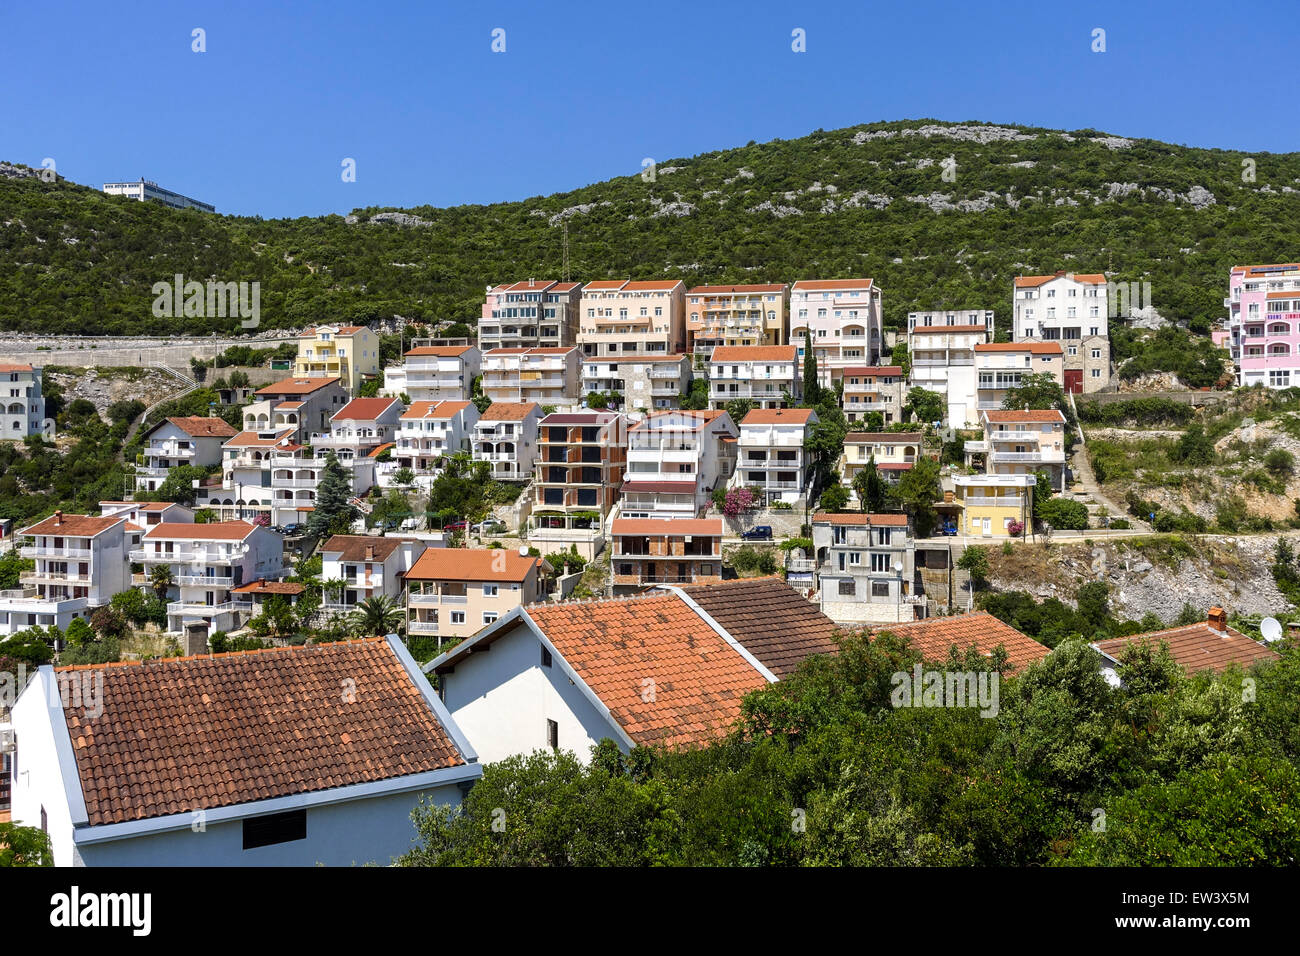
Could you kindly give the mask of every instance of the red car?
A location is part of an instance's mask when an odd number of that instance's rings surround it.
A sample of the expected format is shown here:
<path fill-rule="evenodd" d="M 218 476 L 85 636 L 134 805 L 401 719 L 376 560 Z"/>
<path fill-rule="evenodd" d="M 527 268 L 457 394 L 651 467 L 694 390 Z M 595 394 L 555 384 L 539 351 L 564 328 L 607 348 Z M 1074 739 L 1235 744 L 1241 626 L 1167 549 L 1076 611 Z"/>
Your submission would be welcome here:
<path fill-rule="evenodd" d="M 464 521 L 458 521 L 445 524 L 442 529 L 447 532 L 462 532 L 466 530 L 468 524 Z"/>

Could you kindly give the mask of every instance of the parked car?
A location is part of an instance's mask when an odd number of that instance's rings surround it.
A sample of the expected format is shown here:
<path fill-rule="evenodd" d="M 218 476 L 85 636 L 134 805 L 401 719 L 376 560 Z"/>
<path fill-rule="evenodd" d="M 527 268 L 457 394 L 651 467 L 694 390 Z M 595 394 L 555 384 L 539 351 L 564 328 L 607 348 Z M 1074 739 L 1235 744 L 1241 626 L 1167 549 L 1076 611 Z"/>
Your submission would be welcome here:
<path fill-rule="evenodd" d="M 506 533 L 507 529 L 504 523 L 494 519 L 489 519 L 471 527 L 471 532 L 478 534 L 502 534 Z"/>
<path fill-rule="evenodd" d="M 445 532 L 458 532 L 465 531 L 467 527 L 467 522 L 463 521 L 449 522 L 442 527 Z"/>
<path fill-rule="evenodd" d="M 958 525 L 954 522 L 950 522 L 942 525 L 939 530 L 939 533 L 944 536 L 954 536 L 958 534 Z"/>
<path fill-rule="evenodd" d="M 301 533 L 305 530 L 302 524 L 296 523 L 291 523 L 283 526 L 283 533 L 287 535 L 296 535 Z"/>
<path fill-rule="evenodd" d="M 757 525 L 741 534 L 742 539 L 751 540 L 771 540 L 773 537 L 773 530 L 771 526 L 767 525 Z"/>

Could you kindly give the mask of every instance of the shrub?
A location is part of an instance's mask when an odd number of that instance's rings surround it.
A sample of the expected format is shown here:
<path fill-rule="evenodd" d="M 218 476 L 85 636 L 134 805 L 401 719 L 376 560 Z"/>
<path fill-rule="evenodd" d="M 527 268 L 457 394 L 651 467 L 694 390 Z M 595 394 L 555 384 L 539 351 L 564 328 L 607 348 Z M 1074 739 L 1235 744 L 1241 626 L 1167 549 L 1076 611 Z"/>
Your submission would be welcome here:
<path fill-rule="evenodd" d="M 1131 529 L 1131 524 L 1128 519 L 1117 518 L 1110 520 L 1108 525 L 1111 529 L 1122 530 Z"/>
<path fill-rule="evenodd" d="M 1039 518 L 1056 530 L 1086 530 L 1088 526 L 1088 512 L 1084 503 L 1062 498 L 1051 498 L 1039 504 L 1037 510 Z"/>

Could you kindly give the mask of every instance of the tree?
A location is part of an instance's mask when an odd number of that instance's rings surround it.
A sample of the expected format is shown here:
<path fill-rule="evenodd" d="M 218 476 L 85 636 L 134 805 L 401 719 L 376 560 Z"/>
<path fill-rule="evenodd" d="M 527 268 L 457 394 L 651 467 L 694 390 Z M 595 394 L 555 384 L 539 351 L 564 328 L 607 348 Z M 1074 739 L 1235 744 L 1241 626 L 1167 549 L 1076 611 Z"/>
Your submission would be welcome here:
<path fill-rule="evenodd" d="M 934 506 L 942 494 L 940 484 L 940 466 L 933 458 L 917 457 L 914 467 L 903 472 L 899 480 L 892 490 L 891 496 L 911 518 L 914 532 L 917 537 L 929 537 L 938 521 L 938 513 Z"/>
<path fill-rule="evenodd" d="M 858 496 L 861 508 L 864 512 L 877 513 L 884 508 L 887 496 L 887 491 L 872 452 L 866 465 L 855 474 L 853 480 L 853 487 Z"/>
<path fill-rule="evenodd" d="M 49 836 L 39 828 L 23 826 L 11 823 L 0 823 L 0 868 L 11 867 L 50 867 L 54 865 L 51 845 Z"/>
<path fill-rule="evenodd" d="M 822 492 L 818 504 L 821 509 L 830 512 L 836 512 L 844 510 L 847 506 L 849 501 L 849 492 L 837 481 L 829 486 Z"/>
<path fill-rule="evenodd" d="M 361 636 L 382 636 L 395 631 L 404 617 L 399 605 L 390 597 L 385 595 L 365 599 L 357 604 L 350 621 L 353 632 Z"/>
<path fill-rule="evenodd" d="M 1169 455 L 1173 460 L 1190 465 L 1200 465 L 1213 463 L 1215 456 L 1214 444 L 1205 433 L 1203 426 L 1198 423 L 1192 423 L 1185 431 Z"/>
<path fill-rule="evenodd" d="M 326 456 L 326 464 L 317 487 L 314 509 L 308 519 L 307 525 L 309 533 L 318 538 L 334 533 L 347 533 L 359 512 L 351 503 L 351 475 L 338 461 L 332 450 Z"/>
<path fill-rule="evenodd" d="M 946 417 L 946 402 L 941 394 L 918 387 L 914 387 L 909 390 L 905 405 L 905 409 L 910 413 L 914 421 L 926 423 L 942 422 Z"/>
<path fill-rule="evenodd" d="M 117 605 L 111 603 L 95 610 L 91 616 L 91 624 L 95 631 L 104 639 L 114 638 L 119 640 L 127 636 L 131 632 L 127 617 Z M 132 590 L 122 593 L 139 595 L 140 591 Z M 114 595 L 115 599 L 121 595 Z"/>
<path fill-rule="evenodd" d="M 17 548 L 12 548 L 0 555 L 0 589 L 14 589 L 20 587 L 19 577 L 23 572 L 33 571 L 35 564 L 34 560 L 22 558 Z"/>
<path fill-rule="evenodd" d="M 261 613 L 248 622 L 248 627 L 261 636 L 271 636 L 283 639 L 293 634 L 298 626 L 299 620 L 288 598 L 280 593 L 265 598 L 262 604 Z"/>
<path fill-rule="evenodd" d="M 801 379 L 803 394 L 803 407 L 814 408 L 818 405 L 821 397 L 821 390 L 815 353 L 810 334 L 805 334 L 805 340 L 803 369 Z"/>
<path fill-rule="evenodd" d="M 196 498 L 195 481 L 201 481 L 207 477 L 207 470 L 201 467 L 188 465 L 176 465 L 169 470 L 166 478 L 156 492 L 158 500 L 175 502 L 188 506 L 193 504 Z"/>
<path fill-rule="evenodd" d="M 1049 373 L 1031 373 L 1021 377 L 1019 385 L 1006 391 L 1002 407 L 1007 410 L 1043 410 L 1056 409 L 1064 412 L 1067 407 L 1066 397 L 1062 386 Z"/>
<path fill-rule="evenodd" d="M 154 566 L 150 573 L 150 586 L 158 598 L 165 600 L 169 590 L 174 584 L 173 576 L 169 566 L 164 564 Z"/>
<path fill-rule="evenodd" d="M 734 423 L 740 423 L 748 413 L 756 407 L 756 403 L 752 399 L 742 398 L 737 398 L 726 402 L 724 408 Z"/>
<path fill-rule="evenodd" d="M 90 624 L 84 618 L 75 618 L 70 621 L 65 633 L 66 640 L 70 646 L 80 647 L 96 641 L 96 635 Z"/>
<path fill-rule="evenodd" d="M 1054 497 L 1036 504 L 1034 509 L 1039 520 L 1057 530 L 1086 530 L 1089 525 L 1089 516 L 1087 508 L 1083 503 L 1066 498 Z"/>
<path fill-rule="evenodd" d="M 700 410 L 707 409 L 709 402 L 709 391 L 707 379 L 701 377 L 692 379 L 688 392 L 681 396 L 679 404 L 683 410 Z"/>
<path fill-rule="evenodd" d="M 891 355 L 891 361 L 893 365 L 900 366 L 902 378 L 905 380 L 910 377 L 911 365 L 910 352 L 906 340 L 900 338 L 893 347 Z"/>
<path fill-rule="evenodd" d="M 1053 498 L 1054 493 L 1050 477 L 1045 471 L 1040 470 L 1035 473 L 1035 485 L 1033 501 L 1033 517 L 1041 518 L 1041 507 Z"/>
<path fill-rule="evenodd" d="M 988 560 L 987 549 L 982 546 L 970 546 L 964 550 L 956 565 L 960 569 L 967 571 L 971 578 L 973 590 L 983 586 L 987 581 L 990 566 Z"/>
<path fill-rule="evenodd" d="M 1104 581 L 1092 581 L 1080 587 L 1076 595 L 1077 611 L 1085 637 L 1090 637 L 1100 631 L 1105 631 L 1109 617 L 1108 586 Z"/>

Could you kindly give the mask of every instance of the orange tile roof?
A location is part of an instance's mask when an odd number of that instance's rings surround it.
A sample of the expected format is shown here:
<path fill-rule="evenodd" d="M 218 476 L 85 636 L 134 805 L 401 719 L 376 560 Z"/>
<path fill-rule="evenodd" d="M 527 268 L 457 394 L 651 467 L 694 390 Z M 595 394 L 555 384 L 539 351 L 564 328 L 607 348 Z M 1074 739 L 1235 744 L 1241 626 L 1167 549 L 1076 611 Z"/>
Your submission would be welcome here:
<path fill-rule="evenodd" d="M 723 410 L 697 410 L 667 409 L 650 412 L 644 419 L 632 426 L 631 431 L 661 431 L 666 429 L 681 430 L 688 428 L 693 431 L 699 430 L 727 413 Z"/>
<path fill-rule="evenodd" d="M 1071 274 L 1064 271 L 1059 271 L 1053 275 L 1021 276 L 1015 277 L 1014 284 L 1016 288 L 1037 287 L 1058 278 L 1067 277 L 1077 282 L 1087 284 L 1106 284 L 1106 277 L 1102 274 Z"/>
<path fill-rule="evenodd" d="M 1261 264 L 1233 267 L 1231 272 L 1242 272 L 1264 278 L 1281 273 L 1300 269 L 1300 263 L 1279 263 L 1277 264 Z"/>
<path fill-rule="evenodd" d="M 722 536 L 724 532 L 722 519 L 639 519 L 622 518 L 613 520 L 611 532 L 616 535 L 677 536 Z"/>
<path fill-rule="evenodd" d="M 172 539 L 195 540 L 223 540 L 240 541 L 249 536 L 258 526 L 242 520 L 232 520 L 198 524 L 187 522 L 163 522 L 152 526 L 144 536 L 144 540 Z"/>
<path fill-rule="evenodd" d="M 627 735 L 638 745 L 685 746 L 703 745 L 727 733 L 739 718 L 743 695 L 768 685 L 766 677 L 676 594 L 618 600 L 528 606 L 526 614 L 600 700 Z"/>
<path fill-rule="evenodd" d="M 786 346 L 716 346 L 710 356 L 710 362 L 792 361 L 796 358 L 796 347 L 792 345 Z"/>
<path fill-rule="evenodd" d="M 646 291 L 670 291 L 685 284 L 680 280 L 646 280 L 644 281 L 629 281 L 623 287 L 623 291 L 627 292 Z"/>
<path fill-rule="evenodd" d="M 554 280 L 521 280 L 508 287 L 505 291 L 510 292 L 544 292 L 551 286 L 556 284 Z"/>
<path fill-rule="evenodd" d="M 298 394 L 310 394 L 339 381 L 338 377 L 289 377 L 258 389 L 255 394 L 259 395 Z"/>
<path fill-rule="evenodd" d="M 407 580 L 435 580 L 524 582 L 536 569 L 543 572 L 549 566 L 539 557 L 521 555 L 508 549 L 429 548 L 420 556 L 406 576 Z"/>
<path fill-rule="evenodd" d="M 985 611 L 953 616 L 929 618 L 919 621 L 896 624 L 870 625 L 872 635 L 888 632 L 908 640 L 913 647 L 920 652 L 925 660 L 940 663 L 947 660 L 950 648 L 956 646 L 961 653 L 971 646 L 986 656 L 998 645 L 1004 646 L 1012 671 L 1019 670 L 1046 657 L 1051 650 Z"/>
<path fill-rule="evenodd" d="M 230 589 L 232 593 L 255 594 L 299 595 L 305 591 L 305 585 L 300 583 L 283 581 L 270 581 L 259 579 L 254 582 Z"/>
<path fill-rule="evenodd" d="M 611 291 L 616 291 L 622 288 L 629 280 L 624 279 L 620 280 L 595 280 L 587 283 L 583 291 L 598 291 L 602 292 Z"/>
<path fill-rule="evenodd" d="M 402 420 L 416 420 L 427 419 L 440 420 L 452 418 L 471 405 L 472 403 L 464 401 L 416 401 L 400 416 Z"/>
<path fill-rule="evenodd" d="M 34 371 L 33 365 L 25 364 L 0 364 L 0 372 L 6 373 L 17 372 L 30 372 Z"/>
<path fill-rule="evenodd" d="M 907 515 L 903 514 L 861 513 L 838 513 L 816 512 L 813 517 L 813 523 L 828 523 L 832 525 L 851 526 L 881 526 L 906 527 L 908 523 Z"/>
<path fill-rule="evenodd" d="M 427 356 L 450 357 L 458 357 L 470 350 L 474 346 L 419 346 L 405 352 L 403 356 Z"/>
<path fill-rule="evenodd" d="M 93 537 L 108 530 L 126 519 L 126 514 L 97 517 L 56 512 L 55 514 L 23 529 L 18 533 L 25 535 L 57 535 L 73 537 Z"/>
<path fill-rule="evenodd" d="M 975 352 L 1029 352 L 1033 354 L 1063 354 L 1062 346 L 1055 342 L 1036 342 L 1020 341 L 1022 342 L 998 343 L 981 343 L 974 346 Z"/>
<path fill-rule="evenodd" d="M 687 295 L 704 295 L 744 293 L 763 293 L 784 292 L 786 285 L 779 283 L 771 284 L 739 285 L 705 285 L 687 289 Z"/>
<path fill-rule="evenodd" d="M 294 432 L 293 428 L 279 429 L 271 438 L 262 438 L 257 431 L 242 431 L 224 443 L 223 447 L 227 448 L 238 447 L 277 446 L 284 442 Z"/>
<path fill-rule="evenodd" d="M 1057 409 L 1045 410 L 1032 410 L 990 410 L 982 412 L 989 422 L 998 423 L 1064 423 L 1065 419 L 1062 413 Z"/>
<path fill-rule="evenodd" d="M 742 421 L 741 425 L 759 425 L 794 424 L 807 425 L 810 419 L 816 413 L 811 409 L 793 408 L 795 409 L 751 409 Z"/>
<path fill-rule="evenodd" d="M 321 553 L 340 553 L 340 561 L 372 561 L 383 562 L 400 547 L 404 540 L 412 540 L 395 537 L 385 537 L 365 535 L 354 535 L 336 534 L 327 540 L 319 549 Z"/>
<path fill-rule="evenodd" d="M 1096 642 L 1092 646 L 1117 662 L 1130 642 L 1145 641 L 1168 644 L 1171 656 L 1188 674 L 1207 669 L 1218 674 L 1234 664 L 1246 668 L 1257 661 L 1279 660 L 1279 654 L 1230 626 L 1222 631 L 1212 628 L 1206 620 L 1195 624 Z"/>
<path fill-rule="evenodd" d="M 90 826 L 179 814 L 390 779 L 462 765 L 467 762 L 393 649 L 382 638 L 368 640 L 193 657 L 143 663 L 92 665 L 74 669 L 100 671 L 103 676 L 102 709 L 97 717 L 83 707 L 64 710 Z M 353 702 L 341 704 L 339 687 L 355 681 Z"/>
<path fill-rule="evenodd" d="M 480 415 L 479 421 L 514 421 L 526 419 L 534 410 L 539 410 L 538 402 L 518 403 L 494 402 Z"/>
<path fill-rule="evenodd" d="M 174 425 L 192 437 L 216 437 L 227 438 L 235 435 L 238 430 L 219 417 L 187 416 L 189 417 L 170 417 L 165 420 Z"/>
<path fill-rule="evenodd" d="M 793 289 L 800 291 L 832 291 L 871 288 L 874 280 L 868 278 L 858 279 L 808 280 L 800 280 L 794 283 Z"/>
<path fill-rule="evenodd" d="M 337 325 L 325 324 L 318 327 L 312 327 L 305 330 L 299 337 L 310 337 L 315 335 L 318 331 L 329 329 L 338 334 L 350 335 L 363 330 L 365 326 L 343 326 Z"/>
<path fill-rule="evenodd" d="M 1300 297 L 1300 291 L 1294 290 L 1292 291 L 1269 292 L 1266 296 L 1267 299 L 1290 299 Z M 1264 321 L 1258 318 L 1251 321 Z"/>
<path fill-rule="evenodd" d="M 371 451 L 368 453 L 367 457 L 376 458 L 384 452 L 396 447 L 396 443 L 391 441 L 389 442 L 385 442 L 377 446 Z"/>
<path fill-rule="evenodd" d="M 355 398 L 350 401 L 331 417 L 331 421 L 338 420 L 372 421 L 376 419 L 393 406 L 400 404 L 397 399 L 374 397 L 372 398 Z"/>

